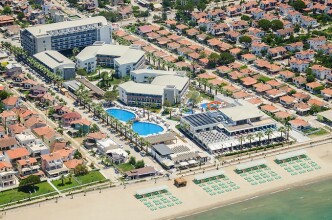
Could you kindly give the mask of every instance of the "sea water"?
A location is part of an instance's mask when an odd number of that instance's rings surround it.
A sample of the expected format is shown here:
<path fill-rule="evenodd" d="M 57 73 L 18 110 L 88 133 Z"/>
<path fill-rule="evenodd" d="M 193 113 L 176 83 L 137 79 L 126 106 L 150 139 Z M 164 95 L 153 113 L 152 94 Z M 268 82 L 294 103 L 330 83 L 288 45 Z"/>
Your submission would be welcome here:
<path fill-rule="evenodd" d="M 284 191 L 269 194 L 231 205 L 209 210 L 208 211 L 181 218 L 181 220 L 229 220 L 227 219 L 236 220 L 332 220 L 332 179 L 288 189 Z"/>

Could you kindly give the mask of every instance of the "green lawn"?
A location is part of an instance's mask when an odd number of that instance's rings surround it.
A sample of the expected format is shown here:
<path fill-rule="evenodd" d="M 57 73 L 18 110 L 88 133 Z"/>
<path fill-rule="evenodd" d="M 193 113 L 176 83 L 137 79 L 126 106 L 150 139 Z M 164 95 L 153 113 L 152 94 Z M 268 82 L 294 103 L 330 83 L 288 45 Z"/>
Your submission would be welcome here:
<path fill-rule="evenodd" d="M 129 163 L 125 163 L 118 165 L 119 170 L 122 172 L 130 171 L 136 168 L 133 167 L 135 166 L 133 166 Z"/>
<path fill-rule="evenodd" d="M 272 80 L 272 79 L 266 76 L 261 75 L 258 79 L 258 81 L 265 83 L 268 81 Z"/>
<path fill-rule="evenodd" d="M 71 181 L 70 183 L 67 177 L 64 181 L 64 185 L 62 185 L 62 181 L 59 179 L 60 180 L 56 180 L 52 181 L 52 184 L 59 190 L 63 190 L 74 187 L 81 185 L 73 178 L 72 177 Z"/>
<path fill-rule="evenodd" d="M 105 180 L 105 177 L 98 171 L 93 171 L 89 172 L 89 173 L 85 175 L 75 176 L 75 177 L 80 183 L 81 184 L 87 184 L 93 182 Z"/>
<path fill-rule="evenodd" d="M 308 136 L 310 137 L 314 137 L 328 134 L 329 132 L 326 130 L 322 128 L 321 127 L 318 131 Z"/>
<path fill-rule="evenodd" d="M 48 193 L 52 192 L 56 192 L 55 191 L 47 182 L 43 182 L 39 184 L 38 184 L 33 187 L 30 187 L 23 189 L 16 188 L 14 189 L 0 192 L 0 205 L 7 204 L 5 203 L 13 202 L 27 198 L 37 196 Z M 30 193 L 31 191 L 31 195 Z"/>

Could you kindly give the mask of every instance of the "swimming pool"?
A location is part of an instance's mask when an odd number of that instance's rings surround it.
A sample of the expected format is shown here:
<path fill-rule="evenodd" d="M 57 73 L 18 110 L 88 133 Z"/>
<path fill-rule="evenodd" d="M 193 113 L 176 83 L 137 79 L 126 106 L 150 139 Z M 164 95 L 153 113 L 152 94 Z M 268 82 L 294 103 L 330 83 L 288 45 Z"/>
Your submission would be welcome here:
<path fill-rule="evenodd" d="M 147 122 L 134 122 L 132 126 L 133 131 L 137 133 L 137 134 L 141 136 L 145 136 L 153 134 L 156 134 L 162 132 L 164 130 L 163 127 L 160 126 L 156 124 Z"/>
<path fill-rule="evenodd" d="M 206 109 L 207 108 L 207 104 L 209 103 L 203 103 L 202 105 L 201 103 L 201 108 Z"/>
<path fill-rule="evenodd" d="M 106 110 L 107 114 L 110 114 L 108 115 L 112 116 L 117 119 L 124 122 L 127 122 L 131 120 L 135 119 L 136 115 L 133 113 L 129 111 L 121 109 L 113 108 L 111 109 Z"/>

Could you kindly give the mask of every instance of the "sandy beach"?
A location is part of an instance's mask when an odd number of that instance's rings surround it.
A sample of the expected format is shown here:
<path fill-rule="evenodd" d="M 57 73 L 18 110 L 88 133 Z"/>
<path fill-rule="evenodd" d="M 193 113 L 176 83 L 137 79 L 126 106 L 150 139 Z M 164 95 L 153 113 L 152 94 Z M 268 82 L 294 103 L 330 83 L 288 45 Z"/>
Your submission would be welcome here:
<path fill-rule="evenodd" d="M 268 167 L 269 167 L 283 178 L 274 181 L 254 186 L 250 184 L 239 175 L 234 172 L 235 166 L 224 168 L 227 177 L 238 185 L 240 189 L 222 194 L 212 196 L 207 193 L 201 188 L 192 182 L 193 176 L 185 177 L 188 181 L 187 187 L 181 188 L 177 188 L 173 185 L 173 181 L 165 180 L 159 180 L 155 183 L 150 181 L 129 185 L 124 189 L 124 187 L 117 187 L 103 190 L 100 194 L 98 190 L 92 192 L 88 192 L 85 197 L 83 194 L 75 195 L 73 199 L 69 197 L 59 199 L 57 203 L 53 200 L 46 202 L 6 211 L 6 214 L 1 213 L 0 218 L 8 220 L 27 219 L 33 219 L 42 216 L 50 220 L 67 219 L 71 219 L 76 218 L 81 220 L 90 219 L 98 220 L 105 219 L 134 219 L 138 220 L 155 219 L 171 219 L 208 210 L 214 207 L 218 207 L 253 198 L 264 194 L 275 193 L 279 191 L 319 181 L 323 179 L 332 177 L 332 144 L 326 144 L 305 150 L 308 156 L 322 168 L 309 173 L 292 176 L 279 165 L 274 162 L 275 156 L 266 158 Z M 154 211 L 150 211 L 145 205 L 134 197 L 135 192 L 138 190 L 160 185 L 166 185 L 171 193 L 182 201 L 182 204 Z"/>

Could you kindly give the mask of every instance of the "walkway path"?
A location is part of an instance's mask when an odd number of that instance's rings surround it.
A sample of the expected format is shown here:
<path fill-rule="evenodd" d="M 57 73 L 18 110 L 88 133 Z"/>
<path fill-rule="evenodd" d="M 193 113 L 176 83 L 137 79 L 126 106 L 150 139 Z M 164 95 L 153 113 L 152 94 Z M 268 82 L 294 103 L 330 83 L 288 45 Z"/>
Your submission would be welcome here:
<path fill-rule="evenodd" d="M 65 195 L 60 192 L 53 184 L 50 179 L 47 179 L 47 181 L 50 185 L 51 187 L 55 189 L 55 190 L 61 197 L 65 197 Z"/>

